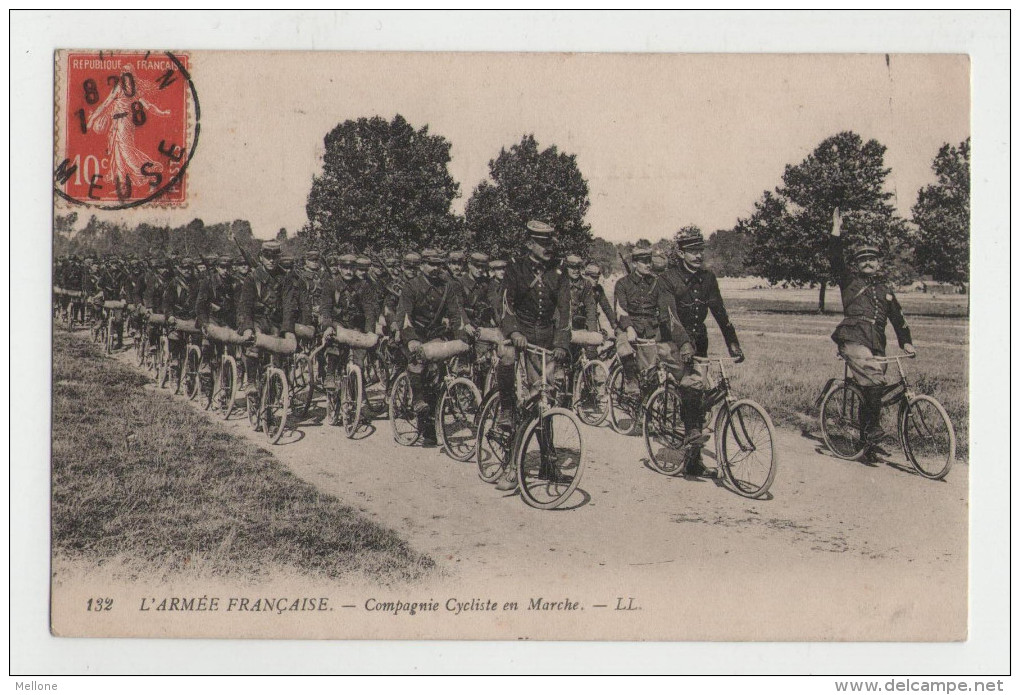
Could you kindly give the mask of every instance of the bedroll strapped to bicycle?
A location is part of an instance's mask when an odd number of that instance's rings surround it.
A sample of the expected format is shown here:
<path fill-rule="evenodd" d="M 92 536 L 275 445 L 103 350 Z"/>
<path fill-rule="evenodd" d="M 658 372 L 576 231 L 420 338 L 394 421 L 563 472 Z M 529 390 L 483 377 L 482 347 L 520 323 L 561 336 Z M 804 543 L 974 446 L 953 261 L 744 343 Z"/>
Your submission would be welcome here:
<path fill-rule="evenodd" d="M 601 345 L 605 341 L 602 333 L 596 331 L 582 330 L 571 330 L 571 344 L 574 345 L 589 347 L 596 347 Z"/>
<path fill-rule="evenodd" d="M 103 302 L 103 308 L 109 310 L 120 309 L 124 309 L 127 305 L 126 301 L 120 300 L 108 300 Z"/>
<path fill-rule="evenodd" d="M 505 337 L 500 329 L 489 327 L 480 327 L 478 330 L 478 336 L 477 340 L 481 342 L 490 343 L 500 345 L 504 343 Z"/>
<path fill-rule="evenodd" d="M 470 349 L 468 344 L 461 340 L 454 340 L 446 341 L 438 340 L 425 343 L 422 347 L 422 351 L 427 361 L 442 361 L 465 353 Z"/>
<path fill-rule="evenodd" d="M 242 344 L 246 341 L 238 332 L 231 328 L 218 325 L 206 324 L 206 336 L 212 340 L 227 344 Z"/>
<path fill-rule="evenodd" d="M 177 319 L 173 327 L 178 332 L 193 334 L 201 332 L 200 331 L 196 324 L 195 320 L 191 320 Z"/>
<path fill-rule="evenodd" d="M 148 314 L 148 322 L 153 325 L 165 325 L 167 322 L 167 316 L 164 314 L 154 313 Z"/>
<path fill-rule="evenodd" d="M 266 350 L 274 353 L 287 355 L 292 354 L 297 351 L 297 343 L 295 338 L 290 338 L 278 337 L 256 332 L 255 347 Z"/>
<path fill-rule="evenodd" d="M 294 330 L 295 336 L 300 339 L 312 339 L 315 335 L 315 327 L 313 326 L 297 323 L 295 323 Z"/>
<path fill-rule="evenodd" d="M 378 341 L 378 335 L 373 333 L 366 333 L 359 331 L 336 326 L 335 331 L 335 339 L 338 343 L 361 349 L 369 349 L 375 347 Z"/>

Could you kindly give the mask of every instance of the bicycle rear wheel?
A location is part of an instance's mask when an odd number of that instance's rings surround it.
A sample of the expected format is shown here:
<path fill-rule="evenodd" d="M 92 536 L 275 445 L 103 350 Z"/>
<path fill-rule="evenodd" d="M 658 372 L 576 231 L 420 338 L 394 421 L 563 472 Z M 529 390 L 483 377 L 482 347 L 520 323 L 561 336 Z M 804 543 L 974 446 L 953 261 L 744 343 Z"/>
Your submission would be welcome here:
<path fill-rule="evenodd" d="M 585 424 L 596 427 L 602 424 L 610 414 L 609 372 L 603 362 L 595 360 L 585 364 L 576 377 L 573 390 L 573 407 L 579 418 Z"/>
<path fill-rule="evenodd" d="M 756 499 L 765 495 L 773 482 L 777 470 L 778 458 L 775 429 L 770 417 L 763 407 L 751 400 L 741 400 L 728 407 L 724 404 L 723 409 L 717 420 L 715 435 L 717 460 L 725 478 L 735 492 L 743 496 Z"/>
<path fill-rule="evenodd" d="M 861 430 L 861 410 L 863 406 L 863 398 L 860 390 L 856 385 L 843 382 L 832 389 L 824 396 L 820 410 L 820 427 L 826 445 L 836 457 L 848 460 L 857 460 L 863 455 L 866 445 Z"/>
<path fill-rule="evenodd" d="M 479 476 L 483 481 L 491 484 L 496 482 L 503 473 L 510 457 L 511 445 L 513 438 L 513 428 L 498 425 L 502 407 L 499 391 L 490 391 L 486 397 L 479 413 L 475 446 L 475 455 Z"/>
<path fill-rule="evenodd" d="M 167 336 L 162 336 L 159 345 L 155 358 L 157 374 L 157 386 L 160 388 L 168 388 L 170 377 L 170 363 L 169 342 Z"/>
<path fill-rule="evenodd" d="M 389 398 L 388 413 L 395 441 L 402 446 L 410 446 L 416 443 L 421 436 L 417 416 L 414 412 L 413 405 L 413 397 L 409 377 L 406 371 L 402 371 L 396 378 L 391 389 Z"/>
<path fill-rule="evenodd" d="M 581 479 L 585 465 L 582 434 L 579 420 L 573 412 L 564 408 L 551 408 L 540 417 L 530 419 L 521 435 L 518 446 L 514 449 L 514 462 L 521 496 L 528 505 L 540 509 L 554 509 L 563 505 L 573 494 Z"/>
<path fill-rule="evenodd" d="M 314 397 L 315 379 L 314 372 L 308 355 L 299 354 L 294 357 L 292 369 L 292 386 L 291 409 L 295 419 L 304 419 L 307 415 Z"/>
<path fill-rule="evenodd" d="M 650 396 L 643 417 L 643 436 L 650 463 L 655 470 L 665 475 L 675 476 L 683 473 L 688 456 L 688 447 L 684 446 L 686 430 L 683 422 L 680 393 L 674 388 L 660 387 Z"/>
<path fill-rule="evenodd" d="M 187 346 L 181 378 L 181 385 L 184 392 L 189 400 L 194 400 L 198 395 L 200 388 L 199 372 L 201 365 L 201 349 L 196 345 L 191 344 Z"/>
<path fill-rule="evenodd" d="M 941 479 L 946 476 L 954 463 L 956 450 L 956 438 L 954 428 L 943 406 L 933 397 L 926 395 L 918 395 L 911 399 L 902 412 L 900 419 L 900 428 L 901 440 L 904 452 L 911 464 L 921 476 L 931 479 Z"/>
<path fill-rule="evenodd" d="M 617 365 L 609 374 L 609 390 L 610 400 L 608 417 L 611 428 L 619 434 L 628 435 L 633 434 L 637 426 L 637 415 L 639 408 L 639 396 L 627 392 L 624 387 L 624 376 L 622 366 Z"/>
<path fill-rule="evenodd" d="M 350 364 L 342 380 L 340 388 L 340 414 L 347 438 L 354 438 L 359 430 L 362 423 L 361 419 L 363 399 L 362 373 L 360 367 L 354 364 Z"/>
<path fill-rule="evenodd" d="M 444 389 L 438 404 L 436 415 L 436 428 L 438 443 L 452 459 L 459 461 L 468 461 L 475 453 L 477 419 L 481 403 L 481 395 L 474 383 L 467 378 L 461 377 L 451 381 Z"/>
<path fill-rule="evenodd" d="M 267 380 L 263 391 L 262 408 L 262 417 L 263 429 L 271 443 L 277 443 L 284 433 L 287 422 L 289 406 L 289 391 L 285 376 L 282 370 L 274 367 L 267 370 Z"/>

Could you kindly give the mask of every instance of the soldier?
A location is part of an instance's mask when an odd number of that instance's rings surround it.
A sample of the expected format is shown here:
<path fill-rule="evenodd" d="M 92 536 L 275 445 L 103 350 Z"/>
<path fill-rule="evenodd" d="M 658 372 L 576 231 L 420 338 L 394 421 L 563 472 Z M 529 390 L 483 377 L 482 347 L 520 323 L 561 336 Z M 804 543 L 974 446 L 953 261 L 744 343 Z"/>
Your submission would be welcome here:
<path fill-rule="evenodd" d="M 356 269 L 357 259 L 353 254 L 344 254 L 338 258 L 338 274 L 325 282 L 322 289 L 319 316 L 319 322 L 324 331 L 324 338 L 333 337 L 336 326 L 368 333 L 374 333 L 380 309 L 380 302 L 373 288 L 365 281 L 357 277 Z M 365 349 L 355 349 L 351 357 L 359 367 L 364 364 Z"/>
<path fill-rule="evenodd" d="M 448 273 L 453 279 L 458 280 L 464 276 L 465 272 L 465 263 L 466 257 L 464 252 L 459 250 L 449 251 L 446 267 Z"/>
<path fill-rule="evenodd" d="M 195 262 L 191 257 L 179 260 L 176 270 L 170 263 L 170 277 L 164 285 L 160 306 L 161 311 L 167 318 L 168 322 L 175 320 L 190 320 L 195 318 L 199 283 L 196 279 Z M 186 343 L 181 333 L 172 330 L 168 337 L 171 370 L 178 375 Z"/>
<path fill-rule="evenodd" d="M 421 272 L 405 284 L 401 293 L 396 316 L 408 360 L 408 372 L 413 398 L 413 408 L 418 419 L 425 446 L 434 446 L 437 442 L 433 416 L 438 392 L 439 365 L 425 360 L 422 352 L 423 344 L 431 340 L 450 340 L 465 329 L 463 312 L 459 302 L 460 294 L 455 284 L 443 267 L 447 259 L 441 250 L 427 249 L 421 253 Z"/>
<path fill-rule="evenodd" d="M 718 324 L 730 354 L 738 362 L 743 362 L 744 358 L 735 330 L 728 317 L 714 273 L 703 267 L 704 239 L 700 232 L 692 231 L 678 240 L 678 248 L 681 253 L 681 261 L 678 266 L 668 270 L 659 277 L 659 282 L 673 298 L 677 313 L 676 318 L 693 340 L 695 356 L 707 357 L 708 337 L 705 323 L 709 310 Z M 705 409 L 705 384 L 703 379 L 692 379 L 681 385 L 683 417 L 685 428 L 689 438 L 700 434 L 704 425 Z M 715 469 L 703 468 L 700 447 L 693 451 L 692 456 L 687 465 L 687 471 L 694 475 L 703 470 L 707 474 L 713 473 Z"/>
<path fill-rule="evenodd" d="M 651 268 L 651 246 L 641 244 L 635 247 L 632 253 L 630 273 L 617 281 L 614 290 L 614 297 L 619 315 L 616 331 L 617 353 L 621 359 L 624 391 L 632 397 L 640 397 L 639 373 L 655 364 L 644 352 L 636 353 L 631 343 L 639 338 L 660 340 L 659 296 L 660 290 Z"/>
<path fill-rule="evenodd" d="M 328 272 L 321 266 L 321 254 L 317 251 L 313 250 L 306 253 L 304 259 L 304 269 L 301 275 L 304 287 L 305 305 L 302 310 L 301 324 L 314 325 L 318 323 L 322 299 L 322 290 L 329 277 Z"/>
<path fill-rule="evenodd" d="M 480 252 L 472 252 L 467 258 L 467 271 L 460 276 L 457 280 L 461 293 L 461 301 L 468 323 L 475 327 L 493 327 L 494 312 L 488 304 L 488 266 L 489 258 L 487 254 Z"/>
<path fill-rule="evenodd" d="M 237 301 L 237 331 L 248 340 L 253 339 L 256 330 L 262 333 L 294 340 L 294 297 L 280 266 L 281 246 L 279 242 L 273 240 L 263 242 L 258 262 L 251 262 L 251 272 L 242 280 Z M 258 354 L 248 351 L 246 355 L 246 375 L 253 375 L 258 366 L 256 360 Z"/>
<path fill-rule="evenodd" d="M 600 281 L 601 269 L 599 265 L 595 263 L 589 263 L 585 268 L 582 275 L 585 280 L 592 286 L 592 290 L 595 297 L 596 304 L 605 316 L 611 330 L 615 333 L 617 329 L 617 322 L 616 315 Z"/>
<path fill-rule="evenodd" d="M 231 278 L 231 270 L 234 260 L 229 256 L 222 256 L 216 259 L 215 263 L 200 287 L 196 302 L 196 327 L 202 329 L 209 325 L 232 327 L 236 319 L 236 309 L 234 292 L 235 288 Z"/>
<path fill-rule="evenodd" d="M 526 255 L 508 266 L 503 295 L 505 313 L 502 318 L 502 333 L 510 338 L 511 344 L 500 348 L 500 362 L 497 368 L 496 382 L 502 405 L 499 425 L 506 427 L 512 420 L 512 411 L 518 407 L 513 365 L 519 354 L 525 351 L 529 343 L 552 351 L 552 360 L 546 360 L 545 378 L 551 383 L 554 378 L 557 364 L 563 365 L 567 359 L 570 342 L 570 283 L 557 269 L 554 257 L 554 229 L 542 221 L 529 221 L 527 225 Z M 539 478 L 557 482 L 564 482 L 547 447 L 542 446 Z M 525 360 L 528 384 L 534 384 L 542 375 L 542 359 L 528 353 Z M 515 489 L 518 483 L 513 465 L 508 466 L 496 489 L 505 491 Z"/>
<path fill-rule="evenodd" d="M 571 307 L 570 313 L 572 329 L 598 331 L 597 306 L 594 292 L 591 285 L 583 280 L 581 276 L 584 260 L 577 255 L 571 254 L 564 259 L 565 272 L 570 285 Z"/>
<path fill-rule="evenodd" d="M 829 256 L 833 274 L 839 285 L 845 318 L 831 335 L 861 389 L 863 398 L 860 410 L 860 426 L 868 460 L 874 459 L 876 455 L 889 455 L 880 445 L 884 434 L 881 427 L 882 397 L 886 386 L 885 365 L 876 361 L 876 357 L 885 355 L 886 341 L 885 330 L 887 321 L 891 323 L 901 349 L 910 356 L 915 354 L 910 331 L 892 287 L 879 273 L 881 267 L 879 249 L 871 245 L 858 246 L 853 252 L 856 274 L 848 268 L 844 260 L 844 242 L 841 232 L 842 218 L 838 207 L 834 211 L 829 246 Z"/>
<path fill-rule="evenodd" d="M 356 276 L 361 282 L 371 283 L 370 271 L 372 268 L 372 261 L 366 256 L 360 255 L 356 257 L 355 264 L 355 270 Z"/>
<path fill-rule="evenodd" d="M 494 322 L 495 326 L 500 327 L 504 311 L 503 295 L 507 265 L 508 265 L 506 260 L 494 258 L 489 261 L 488 268 L 487 301 L 488 306 L 492 309 Z"/>
<path fill-rule="evenodd" d="M 657 277 L 669 269 L 669 259 L 658 248 L 652 251 L 651 265 L 652 273 Z"/>

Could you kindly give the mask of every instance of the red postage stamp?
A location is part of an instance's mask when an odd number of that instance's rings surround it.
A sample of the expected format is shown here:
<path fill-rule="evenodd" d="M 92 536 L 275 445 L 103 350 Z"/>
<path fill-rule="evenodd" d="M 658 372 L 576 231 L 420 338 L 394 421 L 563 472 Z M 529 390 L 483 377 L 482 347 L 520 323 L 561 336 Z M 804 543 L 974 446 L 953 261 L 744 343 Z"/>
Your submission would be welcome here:
<path fill-rule="evenodd" d="M 113 210 L 149 204 L 179 206 L 187 201 L 186 171 L 198 143 L 199 115 L 198 97 L 189 71 L 189 55 L 152 51 L 62 51 L 57 54 L 58 74 L 65 76 L 57 88 L 57 142 L 54 187 L 57 194 L 73 202 Z"/>

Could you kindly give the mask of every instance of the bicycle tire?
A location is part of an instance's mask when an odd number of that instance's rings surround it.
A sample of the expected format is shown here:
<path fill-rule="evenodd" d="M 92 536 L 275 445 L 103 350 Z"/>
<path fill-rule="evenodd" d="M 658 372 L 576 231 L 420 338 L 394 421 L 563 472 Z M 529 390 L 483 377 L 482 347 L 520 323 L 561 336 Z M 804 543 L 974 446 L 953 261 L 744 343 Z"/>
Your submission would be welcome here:
<path fill-rule="evenodd" d="M 585 466 L 583 438 L 580 421 L 572 411 L 565 408 L 551 408 L 528 422 L 521 432 L 513 452 L 519 491 L 526 504 L 537 509 L 554 509 L 560 507 L 573 495 L 581 480 Z M 555 453 L 552 463 L 546 463 L 543 450 L 551 447 Z M 551 440 L 543 447 L 541 441 L 544 436 Z M 546 479 L 543 475 L 557 477 Z"/>
<path fill-rule="evenodd" d="M 481 394 L 477 387 L 469 378 L 459 377 L 444 385 L 436 412 L 436 431 L 438 443 L 450 457 L 459 462 L 466 462 L 474 456 L 475 449 L 477 420 L 482 399 Z"/>
<path fill-rule="evenodd" d="M 106 354 L 108 355 L 112 354 L 113 350 L 114 320 L 112 316 L 106 320 L 105 327 L 104 346 Z"/>
<path fill-rule="evenodd" d="M 233 410 L 236 399 L 237 385 L 237 365 L 232 355 L 225 355 L 221 362 L 218 383 L 218 391 L 221 417 L 225 420 L 229 420 Z"/>
<path fill-rule="evenodd" d="M 610 406 L 608 416 L 611 428 L 616 432 L 625 436 L 629 436 L 635 432 L 637 425 L 638 415 L 635 411 L 640 410 L 632 402 L 634 397 L 626 393 L 623 384 L 624 377 L 622 365 L 618 365 L 610 372 L 609 377 Z"/>
<path fill-rule="evenodd" d="M 340 410 L 341 417 L 347 438 L 354 438 L 360 430 L 363 400 L 363 388 L 362 371 L 358 365 L 350 364 L 341 383 Z"/>
<path fill-rule="evenodd" d="M 684 447 L 686 432 L 682 417 L 681 398 L 677 388 L 659 387 L 650 396 L 643 414 L 643 438 L 650 463 L 657 472 L 670 476 L 676 476 L 684 473 L 690 447 Z"/>
<path fill-rule="evenodd" d="M 604 362 L 597 360 L 589 361 L 578 373 L 573 384 L 573 401 L 572 406 L 581 421 L 590 426 L 599 427 L 609 416 L 611 398 L 609 392 L 609 373 Z M 585 405 L 591 403 L 591 408 Z"/>
<path fill-rule="evenodd" d="M 292 413 L 296 419 L 301 420 L 307 416 L 314 398 L 315 380 L 314 372 L 308 355 L 302 353 L 295 356 L 292 368 L 293 373 L 291 407 Z"/>
<path fill-rule="evenodd" d="M 148 346 L 147 331 L 143 325 L 139 330 L 135 338 L 134 345 L 136 362 L 139 367 L 144 367 Z"/>
<path fill-rule="evenodd" d="M 932 396 L 921 394 L 912 397 L 901 413 L 899 430 L 903 449 L 908 460 L 919 475 L 932 480 L 941 480 L 947 475 L 955 460 L 956 450 L 956 437 L 954 428 L 948 414 L 940 402 Z M 934 444 L 935 450 L 929 453 Z M 939 428 L 936 432 L 933 427 Z"/>
<path fill-rule="evenodd" d="M 499 392 L 494 390 L 489 392 L 485 398 L 479 413 L 475 447 L 475 457 L 479 476 L 482 481 L 492 484 L 496 483 L 503 473 L 510 457 L 514 432 L 496 428 L 502 406 Z"/>
<path fill-rule="evenodd" d="M 289 389 L 285 374 L 280 368 L 272 367 L 267 370 L 266 381 L 263 391 L 263 396 L 261 405 L 263 429 L 271 443 L 275 444 L 279 441 L 286 429 L 289 407 Z"/>
<path fill-rule="evenodd" d="M 720 428 L 715 431 L 715 438 L 717 462 L 727 482 L 736 493 L 749 498 L 758 499 L 765 495 L 774 481 L 778 465 L 778 453 L 775 428 L 770 416 L 761 405 L 751 399 L 742 399 L 730 406 L 723 406 L 721 415 L 717 416 Z M 752 457 L 756 452 L 762 452 L 762 457 Z"/>
<path fill-rule="evenodd" d="M 412 446 L 423 436 L 418 425 L 418 420 L 413 410 L 413 395 L 411 391 L 409 377 L 405 369 L 396 377 L 390 392 L 388 407 L 388 416 L 390 421 L 394 439 L 397 443 L 403 446 Z"/>
<path fill-rule="evenodd" d="M 184 363 L 181 372 L 181 385 L 185 394 L 189 400 L 194 400 L 197 396 L 200 390 L 200 385 L 199 372 L 201 367 L 202 355 L 201 350 L 198 345 L 190 344 L 186 347 Z"/>
<path fill-rule="evenodd" d="M 157 371 L 157 386 L 160 388 L 168 388 L 169 384 L 170 370 L 169 341 L 166 336 L 161 336 L 158 350 L 156 355 Z"/>
<path fill-rule="evenodd" d="M 855 384 L 843 382 L 838 384 L 823 397 L 819 413 L 820 427 L 825 444 L 833 455 L 844 460 L 859 460 L 865 452 L 866 445 L 860 429 L 860 410 L 863 404 L 862 392 Z"/>

